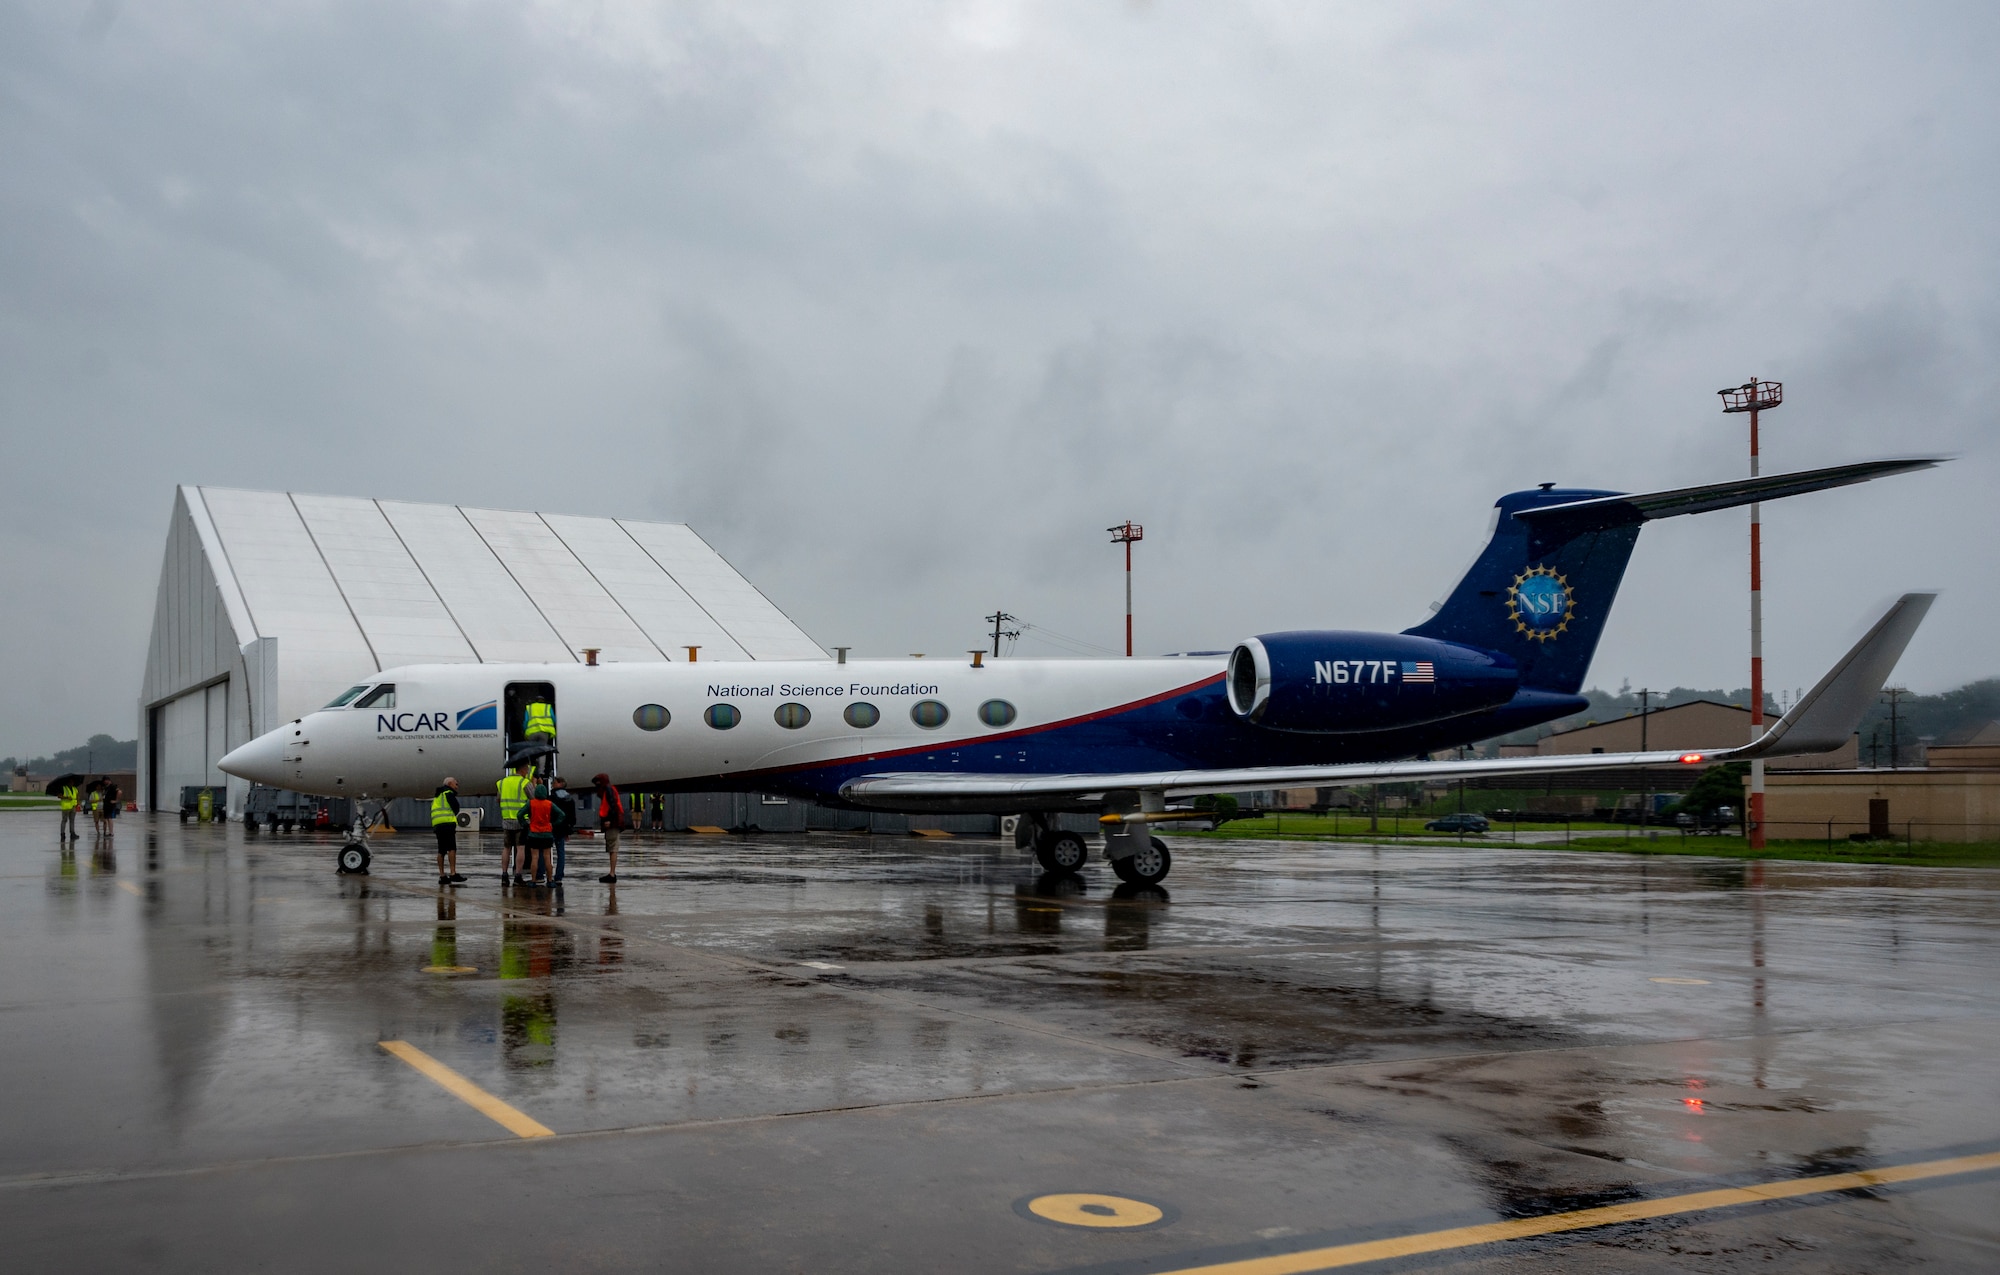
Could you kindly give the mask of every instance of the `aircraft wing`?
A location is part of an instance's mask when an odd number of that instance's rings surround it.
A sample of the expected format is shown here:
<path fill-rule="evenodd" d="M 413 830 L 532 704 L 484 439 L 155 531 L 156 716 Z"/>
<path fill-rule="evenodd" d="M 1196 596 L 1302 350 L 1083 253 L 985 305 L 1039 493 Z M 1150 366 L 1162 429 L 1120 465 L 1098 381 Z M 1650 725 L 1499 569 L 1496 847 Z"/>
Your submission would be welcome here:
<path fill-rule="evenodd" d="M 842 787 L 841 796 L 861 804 L 888 808 L 937 809 L 1018 801 L 1024 810 L 1058 803 L 1093 804 L 1119 794 L 1147 791 L 1172 799 L 1288 787 L 1331 786 L 1517 775 L 1526 776 L 1745 760 L 1830 751 L 1843 745 L 1856 730 L 1936 597 L 1914 592 L 1901 597 L 1807 695 L 1754 743 L 1715 750 L 1556 755 L 1517 758 L 1367 763 L 1259 768 L 1053 775 L 893 773 L 857 777 Z"/>

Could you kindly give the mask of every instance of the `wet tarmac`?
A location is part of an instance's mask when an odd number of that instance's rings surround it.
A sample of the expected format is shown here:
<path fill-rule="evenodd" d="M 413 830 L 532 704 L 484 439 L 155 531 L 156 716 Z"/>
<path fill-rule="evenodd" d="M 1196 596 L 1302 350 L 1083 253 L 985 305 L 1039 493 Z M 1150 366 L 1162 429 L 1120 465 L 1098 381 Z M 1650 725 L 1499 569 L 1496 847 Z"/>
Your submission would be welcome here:
<path fill-rule="evenodd" d="M 615 888 L 597 883 L 602 853 L 579 841 L 565 890 L 500 889 L 494 837 L 464 859 L 469 884 L 440 893 L 425 837 L 384 838 L 371 877 L 336 877 L 330 839 L 126 817 L 109 852 L 86 837 L 59 853 L 52 814 L 0 814 L 0 1011 L 0 1217 L 12 1269 L 383 1269 L 760 1271 L 1168 1271 L 1634 1200 L 2000 1150 L 2000 873 L 1519 851 L 1181 841 L 1167 892 L 1124 889 L 1095 861 L 1083 880 L 1043 878 L 1011 845 L 848 836 L 639 839 Z M 2000 1173 L 1990 1171 L 1449 1250 L 1362 1269 L 1843 1271 L 2000 1269 Z"/>

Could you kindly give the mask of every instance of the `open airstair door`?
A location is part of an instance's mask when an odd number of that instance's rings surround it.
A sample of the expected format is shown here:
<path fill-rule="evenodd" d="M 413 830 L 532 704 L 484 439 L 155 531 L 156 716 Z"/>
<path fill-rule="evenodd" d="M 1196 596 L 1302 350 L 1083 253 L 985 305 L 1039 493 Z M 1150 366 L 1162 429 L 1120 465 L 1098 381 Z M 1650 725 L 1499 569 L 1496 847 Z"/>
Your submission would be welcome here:
<path fill-rule="evenodd" d="M 553 684 L 546 682 L 512 682 L 505 685 L 502 703 L 503 731 L 506 747 L 505 766 L 510 769 L 525 762 L 533 762 L 539 775 L 553 774 L 556 749 L 555 722 L 556 696 Z M 545 724 L 546 730 L 537 730 L 538 723 Z"/>

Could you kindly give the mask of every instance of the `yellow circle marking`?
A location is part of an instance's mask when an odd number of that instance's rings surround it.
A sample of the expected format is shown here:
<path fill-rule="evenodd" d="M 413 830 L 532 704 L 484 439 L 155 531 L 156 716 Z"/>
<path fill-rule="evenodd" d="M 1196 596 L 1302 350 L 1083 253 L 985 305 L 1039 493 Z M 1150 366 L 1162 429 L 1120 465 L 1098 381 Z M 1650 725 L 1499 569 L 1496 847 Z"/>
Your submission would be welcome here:
<path fill-rule="evenodd" d="M 1095 1228 L 1121 1228 L 1147 1226 L 1158 1221 L 1165 1215 L 1160 1208 L 1142 1201 L 1107 1195 L 1088 1193 L 1064 1193 L 1037 1197 L 1026 1204 L 1029 1211 L 1044 1219 L 1061 1224 Z"/>
<path fill-rule="evenodd" d="M 1660 976 L 1662 977 L 1652 977 L 1649 981 L 1659 984 L 1678 985 L 1710 985 L 1710 980 L 1696 978 L 1674 977 Z"/>
<path fill-rule="evenodd" d="M 433 974 L 465 974 L 477 972 L 476 967 L 454 965 L 450 966 L 436 965 L 424 966 L 422 972 Z"/>

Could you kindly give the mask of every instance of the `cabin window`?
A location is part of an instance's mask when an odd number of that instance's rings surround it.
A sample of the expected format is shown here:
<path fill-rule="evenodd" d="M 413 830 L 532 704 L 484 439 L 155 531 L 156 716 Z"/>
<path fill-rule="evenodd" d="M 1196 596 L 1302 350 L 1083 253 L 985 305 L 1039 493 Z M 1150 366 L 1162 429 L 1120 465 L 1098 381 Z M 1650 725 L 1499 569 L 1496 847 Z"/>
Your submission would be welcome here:
<path fill-rule="evenodd" d="M 328 709 L 340 708 L 348 705 L 356 698 L 368 689 L 368 684 L 361 684 L 350 688 L 325 706 Z"/>
<path fill-rule="evenodd" d="M 704 719 L 710 727 L 720 730 L 729 730 L 739 723 L 741 716 L 740 712 L 735 706 L 725 703 L 718 703 L 710 706 L 704 713 Z"/>
<path fill-rule="evenodd" d="M 634 710 L 633 719 L 636 726 L 645 731 L 657 731 L 663 729 L 670 723 L 671 717 L 668 709 L 659 704 L 645 704 Z"/>
<path fill-rule="evenodd" d="M 852 727 L 863 729 L 870 728 L 877 724 L 880 718 L 880 713 L 876 706 L 869 703 L 857 701 L 849 704 L 843 712 L 843 719 Z"/>
<path fill-rule="evenodd" d="M 778 706 L 774 711 L 774 719 L 781 728 L 797 730 L 808 724 L 811 718 L 811 711 L 805 704 L 794 702 L 788 702 Z"/>
<path fill-rule="evenodd" d="M 396 689 L 393 683 L 385 683 L 377 686 L 355 704 L 355 707 L 365 709 L 387 709 L 396 707 Z"/>
<path fill-rule="evenodd" d="M 944 726 L 949 717 L 949 711 L 941 702 L 933 700 L 925 700 L 914 705 L 911 710 L 911 719 L 918 726 L 927 729 L 936 729 Z"/>
<path fill-rule="evenodd" d="M 995 699 L 982 703 L 977 712 L 981 721 L 990 727 L 1003 727 L 1012 723 L 1017 717 L 1017 711 L 1013 705 L 1007 701 Z"/>

